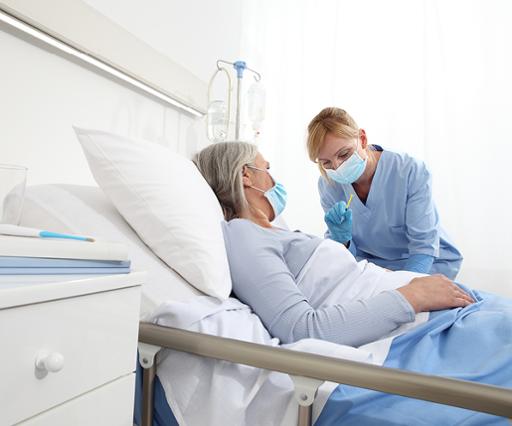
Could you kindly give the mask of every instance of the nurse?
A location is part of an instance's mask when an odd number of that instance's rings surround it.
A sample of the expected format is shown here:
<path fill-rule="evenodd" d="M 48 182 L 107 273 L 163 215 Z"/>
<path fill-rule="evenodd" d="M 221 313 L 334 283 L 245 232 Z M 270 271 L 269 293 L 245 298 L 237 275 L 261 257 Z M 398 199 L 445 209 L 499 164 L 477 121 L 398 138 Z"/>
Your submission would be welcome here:
<path fill-rule="evenodd" d="M 322 110 L 309 124 L 307 146 L 310 159 L 318 165 L 321 175 L 318 182 L 321 204 L 325 212 L 325 219 L 328 229 L 325 236 L 345 244 L 358 260 L 363 259 L 392 270 L 405 270 L 430 274 L 441 273 L 451 279 L 456 277 L 462 262 L 462 256 L 441 227 L 438 214 L 432 198 L 432 177 L 423 162 L 407 155 L 388 151 L 377 145 L 369 145 L 365 131 L 359 128 L 353 118 L 341 108 L 330 107 Z M 348 209 L 346 203 L 353 197 Z"/>

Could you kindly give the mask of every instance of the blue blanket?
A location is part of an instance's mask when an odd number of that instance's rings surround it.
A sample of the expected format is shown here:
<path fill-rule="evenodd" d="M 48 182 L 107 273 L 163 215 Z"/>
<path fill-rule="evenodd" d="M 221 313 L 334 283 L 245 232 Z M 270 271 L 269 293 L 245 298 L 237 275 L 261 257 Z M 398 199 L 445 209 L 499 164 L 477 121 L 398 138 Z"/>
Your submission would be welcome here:
<path fill-rule="evenodd" d="M 412 371 L 449 377 L 512 388 L 512 300 L 486 293 L 473 291 L 461 286 L 470 292 L 477 302 L 465 308 L 431 312 L 429 321 L 394 340 L 384 366 Z M 464 425 L 468 426 L 493 425 L 511 425 L 505 418 L 454 407 L 344 385 L 340 385 L 332 393 L 315 425 L 319 426 L 336 425 L 377 425 L 381 426 L 400 425 Z"/>

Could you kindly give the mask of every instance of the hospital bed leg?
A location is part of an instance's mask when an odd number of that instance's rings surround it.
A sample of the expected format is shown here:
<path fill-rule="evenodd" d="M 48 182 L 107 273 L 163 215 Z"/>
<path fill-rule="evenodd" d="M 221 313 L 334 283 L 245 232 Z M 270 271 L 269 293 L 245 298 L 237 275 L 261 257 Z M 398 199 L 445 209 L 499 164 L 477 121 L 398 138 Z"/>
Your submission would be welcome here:
<path fill-rule="evenodd" d="M 312 405 L 308 406 L 303 406 L 299 405 L 298 408 L 298 421 L 297 425 L 300 426 L 311 426 L 312 420 Z"/>
<path fill-rule="evenodd" d="M 290 377 L 294 384 L 294 395 L 297 402 L 299 404 L 298 409 L 298 426 L 311 426 L 312 420 L 312 409 L 314 400 L 317 394 L 318 389 L 325 381 L 306 377 L 290 375 Z"/>
<path fill-rule="evenodd" d="M 153 426 L 153 408 L 154 382 L 156 374 L 156 369 L 155 356 L 160 351 L 161 347 L 139 342 L 138 346 L 139 356 L 139 362 L 143 369 L 143 393 L 141 425 L 139 426 Z"/>
<path fill-rule="evenodd" d="M 153 397 L 154 381 L 156 374 L 156 366 L 154 365 L 149 368 L 143 370 L 143 396 L 142 417 L 142 421 L 141 426 L 151 426 L 153 423 Z"/>

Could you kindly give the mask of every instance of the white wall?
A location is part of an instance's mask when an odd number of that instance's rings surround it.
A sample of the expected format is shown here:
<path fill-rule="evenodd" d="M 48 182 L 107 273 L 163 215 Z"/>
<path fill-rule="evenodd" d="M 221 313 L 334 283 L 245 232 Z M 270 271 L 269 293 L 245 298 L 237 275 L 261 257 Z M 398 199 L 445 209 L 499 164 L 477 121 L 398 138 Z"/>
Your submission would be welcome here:
<path fill-rule="evenodd" d="M 45 50 L 4 31 L 0 31 L 0 50 L 4 58 L 8 58 L 8 64 L 0 68 L 0 91 L 2 98 L 0 105 L 0 115 L 2 122 L 0 129 L 1 162 L 20 164 L 28 166 L 28 184 L 56 182 L 87 184 L 94 183 L 73 131 L 72 125 L 110 130 L 131 137 L 143 137 L 167 144 L 185 140 L 184 127 L 190 125 L 191 119 L 104 76 L 91 71 L 56 54 L 52 55 Z M 164 126 L 174 120 L 174 126 Z"/>
<path fill-rule="evenodd" d="M 153 0 L 149 1 L 135 0 L 84 0 L 91 6 L 139 38 L 186 68 L 204 81 L 208 81 L 215 69 L 216 60 L 221 58 L 231 61 L 238 59 L 240 47 L 240 37 L 242 25 L 241 17 L 243 2 L 236 0 Z"/>
<path fill-rule="evenodd" d="M 2 60 L 0 71 L 0 163 L 22 164 L 28 167 L 28 184 L 57 182 L 83 184 L 94 184 L 93 179 L 72 129 L 72 125 L 108 130 L 130 137 L 142 137 L 167 145 L 188 156 L 208 143 L 203 119 L 195 119 L 102 74 L 87 68 L 52 49 L 48 50 L 12 30 L 5 24 L 0 24 L 0 49 Z M 90 4 L 102 13 L 206 81 L 215 68 L 216 58 L 236 59 L 238 53 L 240 20 L 236 1 L 224 1 L 215 5 L 205 2 L 153 1 L 150 8 L 140 1 L 91 1 Z M 221 26 L 219 20 L 226 23 Z"/>
<path fill-rule="evenodd" d="M 472 286 L 512 296 L 512 247 L 512 229 L 508 218 L 512 205 L 507 149 L 512 129 L 512 122 L 508 117 L 512 108 L 512 57 L 509 42 L 512 38 L 512 2 L 504 0 L 435 0 L 383 2 L 379 0 L 244 0 L 242 44 L 255 66 L 262 71 L 267 90 L 267 113 L 260 144 L 262 152 L 269 158 L 276 175 L 287 187 L 290 197 L 285 217 L 293 228 L 320 235 L 325 229 L 316 186 L 319 171 L 308 159 L 305 148 L 306 125 L 326 105 L 346 108 L 367 134 L 370 142 L 394 151 L 405 151 L 427 162 L 434 176 L 434 196 L 443 225 L 465 257 L 459 280 Z"/>

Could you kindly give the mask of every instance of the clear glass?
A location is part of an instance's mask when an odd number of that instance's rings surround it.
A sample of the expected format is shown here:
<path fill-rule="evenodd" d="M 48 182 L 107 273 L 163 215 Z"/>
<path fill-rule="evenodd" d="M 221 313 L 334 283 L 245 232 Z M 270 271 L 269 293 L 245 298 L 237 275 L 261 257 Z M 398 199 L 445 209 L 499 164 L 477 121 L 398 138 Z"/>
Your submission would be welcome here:
<path fill-rule="evenodd" d="M 0 164 L 0 223 L 13 224 L 17 226 L 20 222 L 24 199 L 27 173 L 27 168 L 23 166 L 6 164 Z"/>

